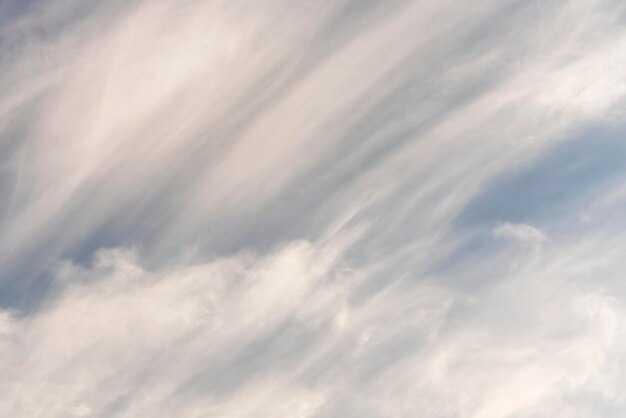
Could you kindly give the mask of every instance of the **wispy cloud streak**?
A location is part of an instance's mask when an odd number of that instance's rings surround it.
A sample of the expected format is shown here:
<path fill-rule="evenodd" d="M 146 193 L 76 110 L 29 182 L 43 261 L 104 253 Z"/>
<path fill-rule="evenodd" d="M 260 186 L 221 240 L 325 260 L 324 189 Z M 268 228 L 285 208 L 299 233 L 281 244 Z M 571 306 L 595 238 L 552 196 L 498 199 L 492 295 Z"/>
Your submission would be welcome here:
<path fill-rule="evenodd" d="M 624 5 L 614 0 L 524 1 L 264 1 L 155 0 L 114 2 L 46 1 L 5 3 L 0 13 L 0 415 L 15 417 L 460 417 L 483 418 L 557 416 L 623 416 L 626 288 L 621 284 L 625 265 L 619 249 L 626 244 L 622 132 L 626 91 L 626 33 Z"/>

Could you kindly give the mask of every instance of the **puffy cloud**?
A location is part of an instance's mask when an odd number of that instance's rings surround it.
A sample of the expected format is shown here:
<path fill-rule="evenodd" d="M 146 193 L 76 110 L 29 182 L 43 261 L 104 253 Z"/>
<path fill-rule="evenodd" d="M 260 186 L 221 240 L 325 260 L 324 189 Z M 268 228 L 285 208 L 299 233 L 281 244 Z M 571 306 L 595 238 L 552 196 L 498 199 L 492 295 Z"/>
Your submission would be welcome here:
<path fill-rule="evenodd" d="M 529 416 L 570 410 L 567 398 L 593 394 L 584 406 L 593 408 L 593 402 L 620 402 L 618 387 L 624 378 L 619 359 L 623 356 L 624 312 L 619 295 L 610 296 L 605 290 L 624 265 L 617 259 L 594 265 L 599 245 L 564 245 L 531 267 L 509 271 L 505 280 L 468 293 L 428 280 L 416 285 L 399 282 L 365 299 L 356 297 L 367 276 L 379 277 L 375 270 L 352 270 L 342 261 L 352 239 L 337 235 L 332 241 L 295 242 L 264 256 L 243 255 L 201 264 L 176 265 L 156 272 L 143 269 L 135 252 L 121 249 L 100 251 L 89 268 L 66 263 L 56 269 L 57 290 L 38 312 L 23 318 L 3 311 L 0 350 L 3 354 L 1 401 L 3 412 L 13 416 L 132 416 L 148 413 L 154 417 L 178 416 L 338 416 L 353 410 L 368 416 L 402 416 L 431 413 L 441 416 Z M 604 278 L 588 282 L 604 269 Z"/>

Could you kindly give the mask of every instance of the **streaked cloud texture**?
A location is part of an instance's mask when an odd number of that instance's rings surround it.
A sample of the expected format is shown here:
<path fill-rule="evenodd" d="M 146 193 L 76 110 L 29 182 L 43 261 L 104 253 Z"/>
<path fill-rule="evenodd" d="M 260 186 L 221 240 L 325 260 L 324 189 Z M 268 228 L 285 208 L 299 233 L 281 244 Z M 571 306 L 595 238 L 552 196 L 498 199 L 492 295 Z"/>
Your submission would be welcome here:
<path fill-rule="evenodd" d="M 332 0 L 112 0 L 5 0 L 0 3 L 0 416 L 17 418 L 250 417 L 616 418 L 626 415 L 626 257 L 626 4 L 618 0 Z"/>

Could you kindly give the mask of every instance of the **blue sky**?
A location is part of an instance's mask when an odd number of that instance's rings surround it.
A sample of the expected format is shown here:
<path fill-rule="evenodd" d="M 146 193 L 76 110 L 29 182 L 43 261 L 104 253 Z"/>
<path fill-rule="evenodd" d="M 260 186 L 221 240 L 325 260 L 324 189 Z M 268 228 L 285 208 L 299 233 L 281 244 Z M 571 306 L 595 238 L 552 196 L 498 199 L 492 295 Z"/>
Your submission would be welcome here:
<path fill-rule="evenodd" d="M 156 417 L 427 417 L 441 418 L 622 417 L 625 412 L 626 287 L 623 283 L 626 208 L 626 33 L 624 4 L 616 0 L 516 1 L 302 0 L 142 0 L 106 2 L 87 0 L 35 0 L 0 4 L 0 415 L 14 417 Z"/>

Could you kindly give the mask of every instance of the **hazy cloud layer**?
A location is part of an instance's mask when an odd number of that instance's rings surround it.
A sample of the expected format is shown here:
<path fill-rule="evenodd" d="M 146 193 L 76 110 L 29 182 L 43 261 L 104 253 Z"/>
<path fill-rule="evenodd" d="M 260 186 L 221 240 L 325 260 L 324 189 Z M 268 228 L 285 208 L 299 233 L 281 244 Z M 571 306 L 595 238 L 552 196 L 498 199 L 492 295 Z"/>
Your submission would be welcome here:
<path fill-rule="evenodd" d="M 522 1 L 294 0 L 147 0 L 97 2 L 89 0 L 6 1 L 0 5 L 0 415 L 10 417 L 432 417 L 439 418 L 622 417 L 626 412 L 626 327 L 625 245 L 626 169 L 626 8 L 617 0 Z"/>

